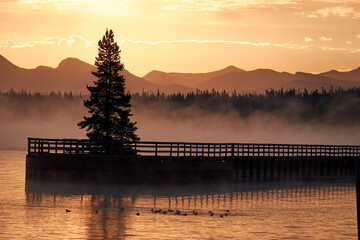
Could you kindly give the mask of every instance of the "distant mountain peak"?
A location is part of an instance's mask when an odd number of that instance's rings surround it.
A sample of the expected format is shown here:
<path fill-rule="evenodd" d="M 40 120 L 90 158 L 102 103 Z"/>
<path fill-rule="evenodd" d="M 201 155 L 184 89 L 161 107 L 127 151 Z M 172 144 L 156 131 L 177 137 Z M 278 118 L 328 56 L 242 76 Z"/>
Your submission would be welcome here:
<path fill-rule="evenodd" d="M 244 70 L 237 67 L 233 65 L 230 65 L 221 70 L 232 71 L 244 71 Z"/>
<path fill-rule="evenodd" d="M 149 72 L 142 77 L 145 77 L 146 75 L 157 74 L 167 73 L 162 71 L 157 70 L 153 70 Z"/>
<path fill-rule="evenodd" d="M 94 70 L 95 68 L 94 66 L 90 64 L 80 60 L 76 58 L 69 57 L 61 61 L 58 66 L 57 69 L 61 71 L 66 71 L 81 72 L 85 72 Z"/>
<path fill-rule="evenodd" d="M 66 67 L 65 68 L 74 64 L 82 64 L 86 63 L 76 58 L 68 57 L 70 58 L 67 58 L 63 60 L 59 63 L 58 68 L 62 68 Z"/>
<path fill-rule="evenodd" d="M 12 63 L 7 59 L 4 56 L 0 55 L 0 67 L 3 68 L 19 68 L 19 67 Z"/>

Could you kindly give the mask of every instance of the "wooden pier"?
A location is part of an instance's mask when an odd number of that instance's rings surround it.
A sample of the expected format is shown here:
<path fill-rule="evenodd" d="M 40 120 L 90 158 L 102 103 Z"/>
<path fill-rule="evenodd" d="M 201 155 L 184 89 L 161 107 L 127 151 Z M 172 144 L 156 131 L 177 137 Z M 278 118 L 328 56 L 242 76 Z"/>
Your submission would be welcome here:
<path fill-rule="evenodd" d="M 181 180 L 187 183 L 196 182 L 209 182 L 221 180 L 233 182 L 252 181 L 272 181 L 343 178 L 355 177 L 355 160 L 360 154 L 360 146 L 344 145 L 310 145 L 288 144 L 216 143 L 162 142 L 147 142 L 143 141 L 135 142 L 105 141 L 89 140 L 28 138 L 27 177 L 53 177 L 52 171 L 56 170 L 58 176 L 59 171 L 66 173 L 67 178 L 76 177 L 83 179 L 84 174 L 98 180 L 103 178 L 105 182 L 108 175 L 116 176 L 117 180 L 124 182 L 131 181 L 140 181 L 144 183 L 158 181 L 174 182 Z"/>

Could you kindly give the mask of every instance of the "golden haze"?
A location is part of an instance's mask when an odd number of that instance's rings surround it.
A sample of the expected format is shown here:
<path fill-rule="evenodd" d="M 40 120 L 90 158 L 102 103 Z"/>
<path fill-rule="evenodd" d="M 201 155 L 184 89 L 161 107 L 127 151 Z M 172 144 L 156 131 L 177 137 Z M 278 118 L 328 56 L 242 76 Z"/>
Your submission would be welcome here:
<path fill-rule="evenodd" d="M 120 1 L 110 0 L 71 1 L 65 0 L 5 0 L 0 2 L 0 54 L 19 66 L 31 68 L 41 65 L 49 65 L 54 67 L 65 57 L 75 57 L 92 64 L 97 52 L 97 39 L 102 36 L 107 26 L 114 30 L 117 41 L 121 44 L 122 58 L 128 70 L 137 75 L 142 76 L 154 69 L 165 71 L 190 72 L 205 72 L 231 65 L 235 65 L 246 70 L 261 68 L 271 68 L 278 71 L 297 72 L 295 71 L 320 72 L 332 69 L 349 70 L 359 66 L 360 52 L 360 31 L 358 27 L 360 19 L 360 2 L 351 0 L 340 1 L 332 0 L 315 1 L 295 0 L 277 0 L 269 1 L 251 0 L 225 1 L 215 0 L 211 1 L 195 0 L 184 1 L 178 0 L 152 0 L 147 1 L 125 0 Z"/>

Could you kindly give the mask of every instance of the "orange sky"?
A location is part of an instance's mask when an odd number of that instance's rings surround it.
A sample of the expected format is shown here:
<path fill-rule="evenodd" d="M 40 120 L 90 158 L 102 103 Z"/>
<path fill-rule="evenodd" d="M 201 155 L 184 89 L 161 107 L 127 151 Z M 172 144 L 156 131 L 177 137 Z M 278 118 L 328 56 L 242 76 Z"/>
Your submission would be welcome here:
<path fill-rule="evenodd" d="M 57 66 L 60 61 L 67 57 L 75 57 L 93 64 L 97 53 L 97 39 L 103 35 L 107 27 L 114 30 L 116 40 L 121 44 L 121 55 L 127 69 L 137 75 L 141 76 L 152 70 L 188 72 L 202 72 L 219 69 L 231 65 L 248 70 L 259 68 L 270 68 L 280 71 L 306 71 L 315 73 L 332 69 L 347 70 L 360 67 L 360 0 L 321 0 L 317 1 L 305 0 L 192 0 L 83 0 L 0 0 L 0 53 L 18 66 L 31 68 L 40 65 Z"/>

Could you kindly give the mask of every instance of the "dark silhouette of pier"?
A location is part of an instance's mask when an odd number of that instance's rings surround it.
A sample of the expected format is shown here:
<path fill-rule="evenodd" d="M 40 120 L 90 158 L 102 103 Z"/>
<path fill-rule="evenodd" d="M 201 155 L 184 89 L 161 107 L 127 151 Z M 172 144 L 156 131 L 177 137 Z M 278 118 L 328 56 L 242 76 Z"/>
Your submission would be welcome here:
<path fill-rule="evenodd" d="M 56 170 L 59 177 L 59 170 L 66 173 L 66 178 L 84 176 L 85 179 L 89 179 L 89 172 L 92 180 L 110 181 L 107 177 L 123 182 L 141 182 L 145 183 L 160 182 L 168 183 L 182 181 L 186 183 L 199 182 L 213 182 L 221 180 L 229 182 L 252 181 L 273 181 L 315 179 L 351 178 L 355 176 L 355 159 L 360 155 L 360 146 L 344 145 L 316 145 L 282 144 L 228 143 L 200 143 L 178 142 L 147 142 L 143 141 L 133 142 L 61 139 L 28 138 L 27 177 L 35 176 L 48 178 L 53 176 L 52 170 Z"/>

